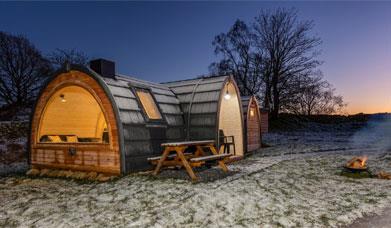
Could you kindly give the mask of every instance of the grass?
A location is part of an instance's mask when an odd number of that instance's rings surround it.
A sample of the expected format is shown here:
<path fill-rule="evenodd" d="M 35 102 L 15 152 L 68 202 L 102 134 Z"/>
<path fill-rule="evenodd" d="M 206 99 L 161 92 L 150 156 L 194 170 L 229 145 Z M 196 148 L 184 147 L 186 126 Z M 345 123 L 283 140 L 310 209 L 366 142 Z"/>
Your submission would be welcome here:
<path fill-rule="evenodd" d="M 356 173 L 345 171 L 343 171 L 339 174 L 342 176 L 344 176 L 350 178 L 359 179 L 368 178 L 372 178 L 372 175 L 370 173 L 366 172 L 356 172 Z"/>

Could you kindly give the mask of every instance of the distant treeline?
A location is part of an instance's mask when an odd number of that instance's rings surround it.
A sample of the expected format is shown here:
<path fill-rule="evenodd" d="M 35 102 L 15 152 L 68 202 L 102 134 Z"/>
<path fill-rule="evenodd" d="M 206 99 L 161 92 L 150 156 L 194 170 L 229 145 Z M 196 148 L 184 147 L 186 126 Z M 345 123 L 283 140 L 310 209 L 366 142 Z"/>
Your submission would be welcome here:
<path fill-rule="evenodd" d="M 290 130 L 297 130 L 301 129 L 306 130 L 321 130 L 324 128 L 328 130 L 331 128 L 337 128 L 341 129 L 348 128 L 360 128 L 366 125 L 369 120 L 372 120 L 390 118 L 391 116 L 390 114 L 361 114 L 363 113 L 352 115 L 310 115 L 312 116 L 305 115 L 301 115 L 285 113 L 281 113 L 278 119 L 271 120 L 269 124 L 271 131 Z"/>
<path fill-rule="evenodd" d="M 0 31 L 0 121 L 8 120 L 27 119 L 31 112 L 32 107 L 41 88 L 45 81 L 58 69 L 67 62 L 77 64 L 86 65 L 88 61 L 88 57 L 84 54 L 75 50 L 68 50 L 56 49 L 49 53 L 44 54 L 39 50 L 25 37 L 21 35 L 15 35 Z"/>

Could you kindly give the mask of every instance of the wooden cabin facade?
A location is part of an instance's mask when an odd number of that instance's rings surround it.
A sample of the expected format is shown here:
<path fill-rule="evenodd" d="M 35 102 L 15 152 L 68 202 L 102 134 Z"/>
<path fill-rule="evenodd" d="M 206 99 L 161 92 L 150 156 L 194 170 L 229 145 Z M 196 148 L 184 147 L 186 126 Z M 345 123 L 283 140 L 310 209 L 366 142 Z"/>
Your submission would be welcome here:
<path fill-rule="evenodd" d="M 68 169 L 73 170 L 103 172 L 118 175 L 149 168 L 147 158 L 152 156 L 161 154 L 160 144 L 164 142 L 203 139 L 214 139 L 218 142 L 220 129 L 227 135 L 235 135 L 235 153 L 241 157 L 244 153 L 244 132 L 240 94 L 232 77 L 215 77 L 160 84 L 145 81 L 116 74 L 114 63 L 106 60 L 91 61 L 91 68 L 71 65 L 61 70 L 55 74 L 42 90 L 35 106 L 31 121 L 31 132 L 29 140 L 30 164 L 34 168 Z"/>
<path fill-rule="evenodd" d="M 172 92 L 165 86 L 118 75 L 108 74 L 98 67 L 94 70 L 77 66 L 73 66 L 57 73 L 42 91 L 37 102 L 31 123 L 30 152 L 30 162 L 32 167 L 43 168 L 55 168 L 85 171 L 93 171 L 117 174 L 125 173 L 146 168 L 148 164 L 146 158 L 160 153 L 160 143 L 172 140 L 179 140 L 183 138 L 183 119 L 178 100 Z"/>
<path fill-rule="evenodd" d="M 249 97 L 242 97 L 243 113 L 243 119 L 245 120 L 244 124 L 245 124 L 244 130 L 245 129 L 247 152 L 255 151 L 256 150 L 260 148 L 261 148 L 261 120 L 259 104 L 255 96 L 251 96 Z"/>

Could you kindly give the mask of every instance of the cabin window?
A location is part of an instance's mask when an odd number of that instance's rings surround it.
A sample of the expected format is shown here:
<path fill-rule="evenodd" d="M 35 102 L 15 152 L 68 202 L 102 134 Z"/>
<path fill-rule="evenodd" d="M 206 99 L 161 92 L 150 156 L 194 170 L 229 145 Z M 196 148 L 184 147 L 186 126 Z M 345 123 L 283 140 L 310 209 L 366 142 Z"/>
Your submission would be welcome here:
<path fill-rule="evenodd" d="M 250 111 L 250 116 L 252 119 L 255 115 L 254 107 L 253 109 L 251 106 Z"/>
<path fill-rule="evenodd" d="M 149 119 L 155 120 L 159 120 L 163 118 L 162 117 L 156 104 L 151 94 L 148 90 L 141 89 L 137 89 L 136 92 L 147 115 Z"/>
<path fill-rule="evenodd" d="M 100 106 L 92 94 L 85 89 L 79 86 L 67 86 L 54 93 L 49 100 L 45 108 L 40 124 L 38 135 L 38 141 L 41 143 L 109 143 L 109 136 L 107 122 Z"/>

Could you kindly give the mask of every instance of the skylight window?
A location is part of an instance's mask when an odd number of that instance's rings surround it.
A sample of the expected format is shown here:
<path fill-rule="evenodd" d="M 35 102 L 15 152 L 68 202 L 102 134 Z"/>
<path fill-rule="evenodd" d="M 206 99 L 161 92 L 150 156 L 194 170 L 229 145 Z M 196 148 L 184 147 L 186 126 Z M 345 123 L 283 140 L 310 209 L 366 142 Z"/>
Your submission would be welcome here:
<path fill-rule="evenodd" d="M 139 98 L 145 111 L 149 118 L 149 119 L 156 120 L 162 119 L 162 117 L 156 104 L 150 92 L 146 90 L 142 89 L 137 89 L 136 91 Z"/>

